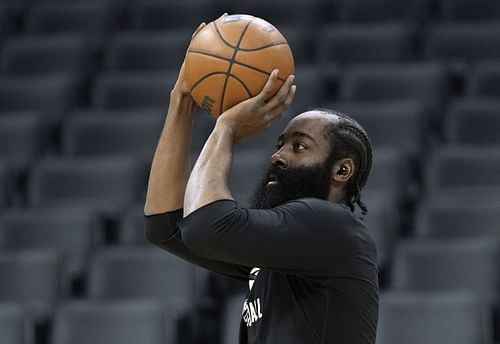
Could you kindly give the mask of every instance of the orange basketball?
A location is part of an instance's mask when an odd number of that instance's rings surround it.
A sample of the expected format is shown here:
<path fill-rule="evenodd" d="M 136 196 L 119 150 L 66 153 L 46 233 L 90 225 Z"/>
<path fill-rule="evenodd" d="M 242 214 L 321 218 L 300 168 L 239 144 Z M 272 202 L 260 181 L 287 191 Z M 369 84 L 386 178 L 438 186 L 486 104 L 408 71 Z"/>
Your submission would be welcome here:
<path fill-rule="evenodd" d="M 195 35 L 188 49 L 185 67 L 186 78 L 193 98 L 197 104 L 213 116 L 218 117 L 221 113 L 240 102 L 256 95 L 262 90 L 271 72 L 275 69 L 279 69 L 278 81 L 275 85 L 274 92 L 276 93 L 288 76 L 294 73 L 294 62 L 291 50 L 284 36 L 271 24 L 262 19 L 249 15 L 228 15 L 220 18 L 208 24 Z"/>

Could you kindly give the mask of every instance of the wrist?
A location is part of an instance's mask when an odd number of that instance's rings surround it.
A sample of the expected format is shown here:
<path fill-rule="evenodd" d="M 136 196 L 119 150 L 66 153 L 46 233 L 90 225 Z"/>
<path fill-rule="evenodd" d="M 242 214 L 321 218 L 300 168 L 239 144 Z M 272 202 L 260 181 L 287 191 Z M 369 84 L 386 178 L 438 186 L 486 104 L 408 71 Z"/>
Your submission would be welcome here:
<path fill-rule="evenodd" d="M 178 115 L 182 117 L 192 117 L 194 111 L 195 105 L 193 100 L 189 93 L 182 92 L 174 88 L 170 94 L 170 101 L 168 111 L 169 116 L 176 116 Z"/>

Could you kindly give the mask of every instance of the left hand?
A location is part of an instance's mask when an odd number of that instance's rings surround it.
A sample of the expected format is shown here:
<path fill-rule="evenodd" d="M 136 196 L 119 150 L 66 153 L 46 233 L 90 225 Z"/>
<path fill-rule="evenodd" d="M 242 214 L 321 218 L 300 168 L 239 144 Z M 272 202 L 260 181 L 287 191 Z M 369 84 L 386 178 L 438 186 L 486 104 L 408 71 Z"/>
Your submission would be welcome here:
<path fill-rule="evenodd" d="M 272 91 L 278 76 L 278 70 L 273 70 L 261 92 L 255 96 L 244 101 L 227 110 L 219 116 L 216 126 L 223 126 L 229 128 L 233 134 L 233 139 L 235 143 L 252 137 L 268 128 L 281 118 L 282 115 L 291 103 L 295 94 L 296 86 L 293 84 L 294 76 L 290 75 L 283 84 L 279 91 L 273 97 Z"/>

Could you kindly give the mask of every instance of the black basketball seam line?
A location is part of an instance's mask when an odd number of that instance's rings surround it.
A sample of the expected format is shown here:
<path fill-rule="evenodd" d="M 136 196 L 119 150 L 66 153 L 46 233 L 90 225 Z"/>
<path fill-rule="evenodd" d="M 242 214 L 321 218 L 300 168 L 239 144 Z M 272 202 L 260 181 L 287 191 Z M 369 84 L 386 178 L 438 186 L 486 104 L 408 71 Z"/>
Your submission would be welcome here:
<path fill-rule="evenodd" d="M 215 21 L 214 20 L 213 24 L 216 30 L 216 32 L 219 36 L 222 41 L 228 46 L 233 49 L 236 49 L 236 46 L 234 46 L 228 42 L 225 38 L 221 33 Z"/>
<path fill-rule="evenodd" d="M 231 62 L 231 58 L 226 58 L 212 53 L 203 51 L 195 50 L 190 49 L 189 51 L 188 49 L 188 53 L 198 54 L 212 57 L 220 59 L 227 62 Z M 268 76 L 271 74 L 263 70 L 247 64 L 235 60 L 234 63 L 235 64 L 248 68 L 266 75 Z M 284 82 L 287 80 L 278 76 L 278 80 Z"/>
<path fill-rule="evenodd" d="M 207 74 L 198 80 L 192 87 L 190 91 L 191 92 L 193 92 L 196 87 L 203 81 L 207 78 L 214 75 L 221 74 L 226 75 L 226 73 L 224 72 L 213 72 L 208 74 Z"/>
<path fill-rule="evenodd" d="M 233 77 L 235 79 L 240 82 L 248 94 L 250 96 L 248 97 L 252 97 L 251 91 L 249 89 L 243 81 L 239 78 L 231 74 L 230 73 L 229 77 Z"/>
<path fill-rule="evenodd" d="M 233 53 L 233 55 L 230 62 L 224 83 L 222 91 L 220 109 L 220 113 L 222 113 L 225 95 L 226 94 L 226 90 L 229 77 L 231 74 L 231 70 L 233 65 L 235 61 L 235 58 L 239 50 L 239 47 L 242 41 L 244 36 L 248 29 L 255 19 L 255 17 L 252 17 L 252 18 L 246 25 L 241 34 Z"/>
<path fill-rule="evenodd" d="M 281 45 L 287 45 L 289 44 L 285 41 L 280 41 L 272 43 L 263 46 L 256 48 L 241 48 L 238 50 L 245 52 L 253 52 L 276 46 Z"/>

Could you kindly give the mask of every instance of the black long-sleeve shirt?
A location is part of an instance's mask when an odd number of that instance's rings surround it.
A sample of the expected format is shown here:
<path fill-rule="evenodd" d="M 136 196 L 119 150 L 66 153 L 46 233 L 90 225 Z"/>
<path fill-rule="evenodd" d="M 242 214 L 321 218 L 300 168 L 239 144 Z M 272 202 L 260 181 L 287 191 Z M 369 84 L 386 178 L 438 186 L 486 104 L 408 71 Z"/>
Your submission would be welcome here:
<path fill-rule="evenodd" d="M 378 287 L 376 247 L 364 224 L 351 213 L 345 206 L 314 198 L 305 198 L 289 202 L 270 210 L 262 210 L 239 208 L 237 202 L 230 200 L 220 200 L 204 206 L 183 219 L 181 210 L 146 217 L 146 235 L 148 240 L 170 252 L 195 264 L 244 281 L 251 280 L 249 293 L 242 306 L 243 310 L 240 332 L 240 344 L 328 344 L 339 343 L 374 344 L 378 317 Z"/>

